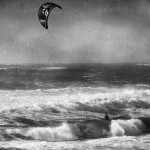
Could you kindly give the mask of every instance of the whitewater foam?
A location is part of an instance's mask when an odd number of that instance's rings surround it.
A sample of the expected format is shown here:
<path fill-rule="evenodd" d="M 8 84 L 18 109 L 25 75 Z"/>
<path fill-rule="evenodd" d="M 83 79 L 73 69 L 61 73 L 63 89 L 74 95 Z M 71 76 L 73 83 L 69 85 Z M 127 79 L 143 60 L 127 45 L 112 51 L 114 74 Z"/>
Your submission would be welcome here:
<path fill-rule="evenodd" d="M 5 107 L 9 109 L 10 107 L 15 108 L 22 106 L 32 106 L 36 104 L 37 105 L 42 105 L 58 107 L 58 105 L 62 107 L 60 108 L 84 110 L 93 111 L 97 110 L 99 112 L 104 112 L 100 110 L 103 110 L 105 107 L 108 112 L 110 107 L 115 109 L 122 108 L 150 108 L 149 104 L 147 103 L 149 102 L 150 90 L 146 89 L 124 88 L 120 89 L 114 88 L 93 88 L 93 90 L 90 89 L 92 88 L 73 88 L 68 87 L 70 88 L 60 89 L 41 90 L 19 91 L 0 91 L 0 101 L 3 106 L 4 107 L 0 107 L 1 110 Z M 83 104 L 85 108 L 81 107 L 83 106 Z"/>
<path fill-rule="evenodd" d="M 129 120 L 112 120 L 110 126 L 110 131 L 112 136 L 121 136 L 125 135 L 132 136 L 136 136 L 141 134 L 145 132 L 146 130 L 146 128 L 143 122 L 139 119 L 131 119 Z"/>
<path fill-rule="evenodd" d="M 42 67 L 44 68 L 40 68 L 40 70 L 62 70 L 67 68 L 65 67 Z"/>
<path fill-rule="evenodd" d="M 64 124 L 63 122 L 60 126 L 54 127 L 40 127 L 25 129 L 9 129 L 8 128 L 7 133 L 12 134 L 18 134 L 28 137 L 30 137 L 35 140 L 52 141 L 58 142 L 59 141 L 74 141 L 78 139 L 78 137 L 76 136 L 81 134 L 80 129 L 76 126 L 72 124 L 73 125 L 70 125 L 64 122 Z"/>
<path fill-rule="evenodd" d="M 138 136 L 147 133 L 148 129 L 147 131 L 148 126 L 145 124 L 148 123 L 143 121 L 139 118 L 135 119 L 130 119 L 126 120 L 120 119 L 108 121 L 104 120 L 88 120 L 81 122 L 77 122 L 71 123 L 65 122 L 61 124 L 58 124 L 54 127 L 34 127 L 18 129 L 8 129 L 6 130 L 6 134 L 15 138 L 19 137 L 25 139 L 29 139 L 45 141 L 51 141 L 55 142 L 64 141 L 73 141 L 87 139 L 94 139 L 118 136 Z"/>

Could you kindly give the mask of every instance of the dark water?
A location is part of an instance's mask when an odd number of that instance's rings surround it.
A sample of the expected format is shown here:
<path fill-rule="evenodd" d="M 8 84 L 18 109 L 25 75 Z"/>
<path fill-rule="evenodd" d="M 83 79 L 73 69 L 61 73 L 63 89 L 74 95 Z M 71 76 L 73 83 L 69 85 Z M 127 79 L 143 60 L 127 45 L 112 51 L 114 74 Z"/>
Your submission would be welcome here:
<path fill-rule="evenodd" d="M 100 64 L 92 64 L 87 65 L 63 65 L 59 66 L 41 65 L 34 65 L 14 66 L 10 65 L 6 66 L 1 65 L 0 68 L 0 89 L 3 90 L 14 90 L 19 89 L 23 90 L 40 89 L 45 89 L 65 87 L 72 86 L 85 87 L 108 86 L 116 86 L 133 85 L 142 84 L 149 85 L 150 83 L 150 65 L 142 65 L 128 64 L 124 65 L 118 64 L 112 64 L 108 65 Z"/>

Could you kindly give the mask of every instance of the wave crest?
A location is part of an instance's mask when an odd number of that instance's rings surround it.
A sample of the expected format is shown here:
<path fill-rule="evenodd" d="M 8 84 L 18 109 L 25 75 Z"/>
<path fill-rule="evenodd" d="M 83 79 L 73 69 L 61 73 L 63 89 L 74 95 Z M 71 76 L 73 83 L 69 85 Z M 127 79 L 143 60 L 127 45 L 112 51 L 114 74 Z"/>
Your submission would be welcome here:
<path fill-rule="evenodd" d="M 140 135 L 146 131 L 146 127 L 142 121 L 138 119 L 131 119 L 129 120 L 112 120 L 110 127 L 110 131 L 112 136 L 121 136 L 126 135 L 131 136 Z"/>
<path fill-rule="evenodd" d="M 85 120 L 82 122 L 75 121 L 74 123 L 65 122 L 61 124 L 51 127 L 53 126 L 45 127 L 37 127 L 17 129 L 7 129 L 5 134 L 9 135 L 9 137 L 25 139 L 32 140 L 36 140 L 51 141 L 55 142 L 62 141 L 71 141 L 87 139 L 94 139 L 115 136 L 136 136 L 148 133 L 149 129 L 150 119 L 148 118 L 144 118 L 144 119 L 139 117 L 139 118 L 125 120 L 121 119 L 114 120 L 108 121 L 102 119 L 100 120 Z"/>

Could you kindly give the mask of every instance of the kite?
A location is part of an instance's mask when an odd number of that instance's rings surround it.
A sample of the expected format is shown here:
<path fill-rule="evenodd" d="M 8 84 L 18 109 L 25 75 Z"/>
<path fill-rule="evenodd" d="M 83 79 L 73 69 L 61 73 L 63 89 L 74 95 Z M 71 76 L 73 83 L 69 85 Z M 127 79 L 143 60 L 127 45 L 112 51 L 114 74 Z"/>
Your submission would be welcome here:
<path fill-rule="evenodd" d="M 52 8 L 59 7 L 57 8 L 62 9 L 61 6 L 58 5 L 53 3 L 48 2 L 43 4 L 42 4 L 40 8 L 39 7 L 38 16 L 39 20 L 42 26 L 46 29 L 48 29 L 48 19 L 50 12 L 54 9 Z"/>

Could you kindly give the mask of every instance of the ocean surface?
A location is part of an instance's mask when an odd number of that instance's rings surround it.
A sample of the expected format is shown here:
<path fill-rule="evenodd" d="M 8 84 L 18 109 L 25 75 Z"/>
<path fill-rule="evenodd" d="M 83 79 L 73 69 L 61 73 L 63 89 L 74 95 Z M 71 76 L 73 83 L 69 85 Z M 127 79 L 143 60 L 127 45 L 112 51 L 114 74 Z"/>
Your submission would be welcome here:
<path fill-rule="evenodd" d="M 99 150 L 103 149 L 112 150 L 149 150 L 150 146 L 150 64 L 85 64 L 75 64 L 73 65 L 0 65 L 0 149 L 7 150 Z M 106 112 L 109 116 L 109 121 L 104 118 Z"/>

